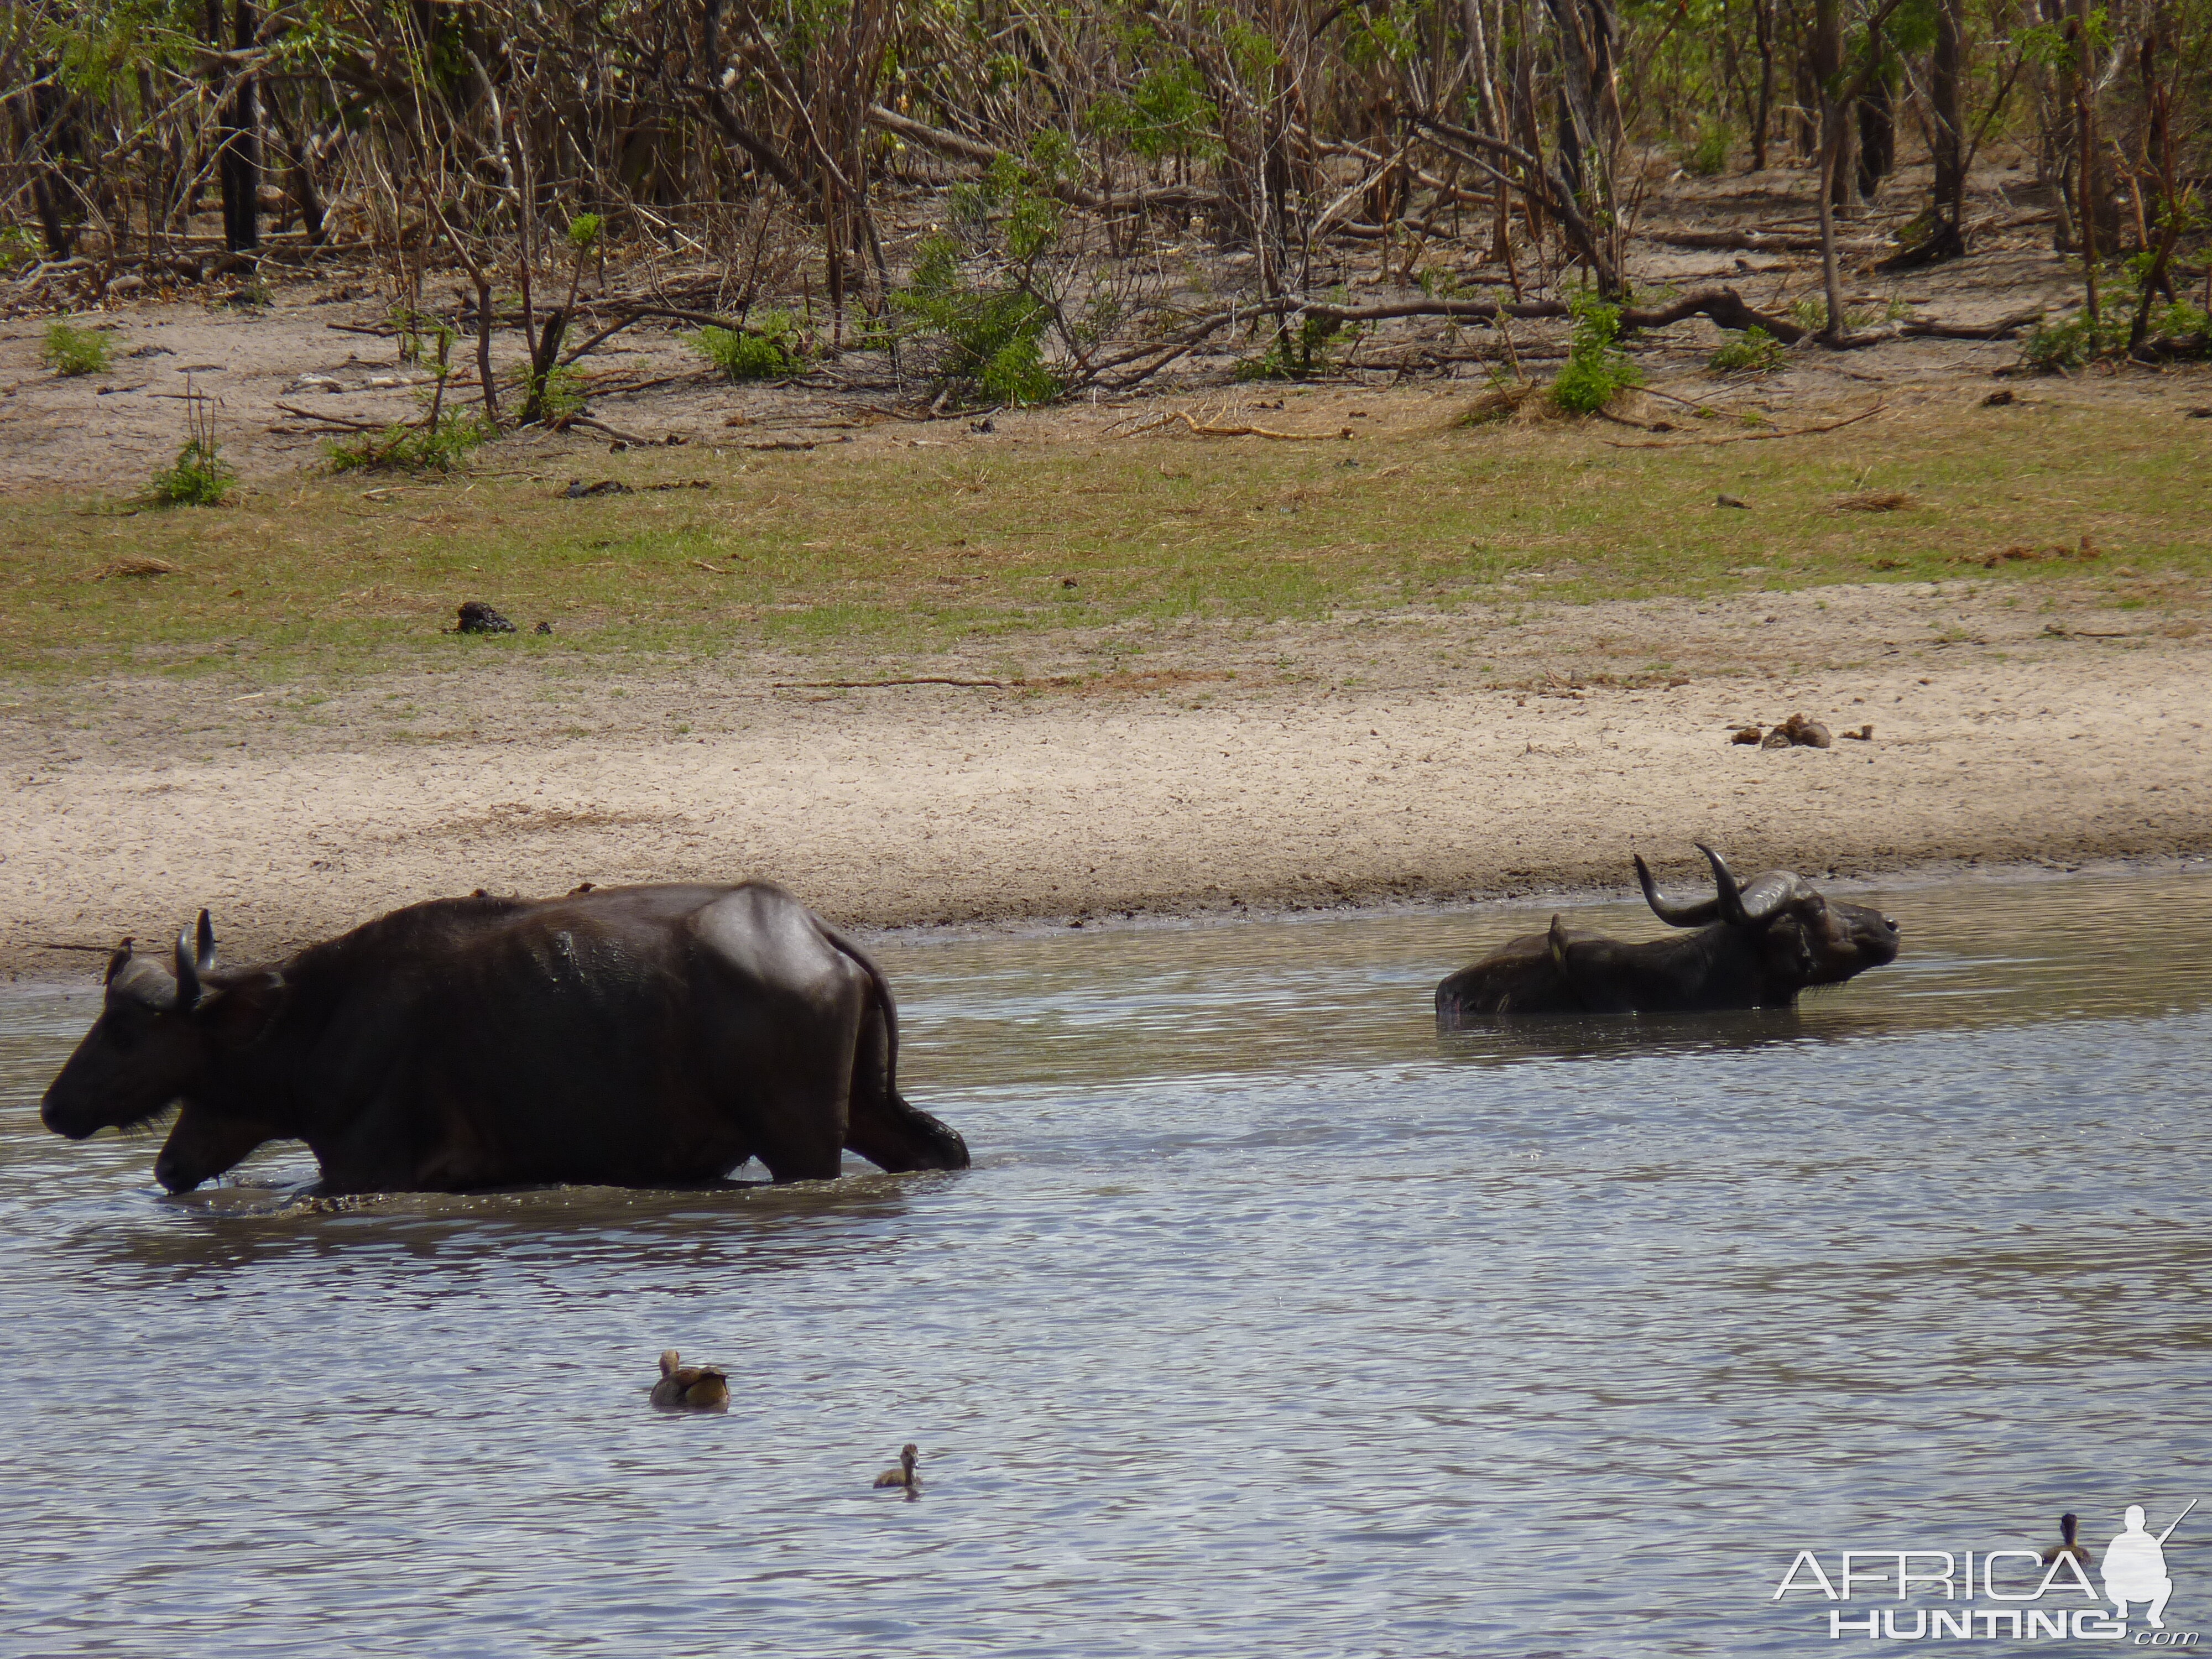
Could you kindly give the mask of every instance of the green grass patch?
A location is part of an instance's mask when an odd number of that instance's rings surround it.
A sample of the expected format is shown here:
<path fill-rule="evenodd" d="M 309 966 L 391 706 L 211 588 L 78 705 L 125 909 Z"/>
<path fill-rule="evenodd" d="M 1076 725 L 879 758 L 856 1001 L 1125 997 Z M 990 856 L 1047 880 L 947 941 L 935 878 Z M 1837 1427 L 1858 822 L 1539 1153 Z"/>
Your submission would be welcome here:
<path fill-rule="evenodd" d="M 1486 626 L 1507 626 L 1515 605 L 1967 577 L 2031 594 L 2062 581 L 2129 596 L 2203 590 L 2212 575 L 2203 477 L 2188 423 L 2148 420 L 2133 400 L 2046 401 L 2001 411 L 1931 404 L 1787 444 L 1616 449 L 1604 433 L 1554 422 L 1467 428 L 1441 401 L 1363 399 L 1380 428 L 1348 445 L 1136 437 L 997 440 L 955 451 L 912 451 L 875 438 L 809 453 L 716 455 L 700 447 L 544 462 L 534 477 L 477 466 L 465 484 L 424 477 L 366 490 L 359 474 L 234 489 L 216 538 L 201 517 L 20 492 L 0 500 L 0 672 L 60 679 L 131 671 L 337 679 L 448 662 L 482 642 L 441 634 L 464 599 L 490 601 L 524 630 L 495 648 L 580 665 L 714 661 L 771 647 L 858 665 L 987 643 L 1010 659 L 1111 627 L 1139 649 L 1149 629 L 1485 607 Z M 161 559 L 181 573 L 141 583 L 91 578 L 129 559 Z M 566 500 L 562 487 L 583 467 L 636 492 Z M 2086 535 L 2104 555 L 2094 562 L 2003 556 L 2004 549 L 2073 547 Z M 1895 489 L 1911 504 L 1882 514 L 1836 510 L 1841 497 Z M 1715 510 L 1722 491 L 1753 501 L 1753 512 Z M 1389 429 L 1392 410 L 1418 411 L 1419 430 Z M 644 488 L 704 478 L 710 489 Z"/>
<path fill-rule="evenodd" d="M 109 336 L 96 330 L 78 330 L 65 321 L 57 320 L 48 326 L 41 348 L 42 361 L 63 377 L 71 377 L 107 372 L 111 366 L 112 348 Z"/>

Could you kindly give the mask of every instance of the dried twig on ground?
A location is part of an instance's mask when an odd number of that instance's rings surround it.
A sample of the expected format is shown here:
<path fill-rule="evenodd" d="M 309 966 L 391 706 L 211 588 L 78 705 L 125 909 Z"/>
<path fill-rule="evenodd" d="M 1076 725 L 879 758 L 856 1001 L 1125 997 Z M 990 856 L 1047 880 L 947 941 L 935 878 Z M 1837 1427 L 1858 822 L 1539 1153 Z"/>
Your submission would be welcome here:
<path fill-rule="evenodd" d="M 1681 442 L 1602 440 L 1608 447 L 1629 448 L 1658 448 L 1716 446 L 1740 442 L 1778 440 L 1832 432 L 1868 419 L 1887 408 L 1886 403 L 1878 403 L 1870 408 L 1840 421 L 1779 431 L 1739 434 L 1717 437 L 1688 440 Z"/>

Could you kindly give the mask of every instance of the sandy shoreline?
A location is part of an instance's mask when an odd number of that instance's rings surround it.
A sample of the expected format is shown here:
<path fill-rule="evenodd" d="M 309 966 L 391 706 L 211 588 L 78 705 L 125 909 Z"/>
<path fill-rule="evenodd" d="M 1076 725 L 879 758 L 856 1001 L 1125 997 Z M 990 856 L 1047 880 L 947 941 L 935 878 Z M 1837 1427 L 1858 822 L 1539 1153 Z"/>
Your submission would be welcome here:
<path fill-rule="evenodd" d="M 1191 642 L 1192 659 L 1295 662 L 1289 683 L 1252 672 L 1176 695 L 1044 696 L 929 686 L 825 696 L 741 678 L 597 688 L 583 712 L 524 682 L 447 687 L 452 707 L 402 730 L 369 716 L 396 694 L 364 687 L 331 719 L 287 725 L 261 693 L 208 697 L 185 719 L 175 687 L 110 688 L 95 718 L 64 719 L 86 696 L 17 705 L 0 758 L 11 782 L 0 815 L 0 972 L 43 979 L 73 976 L 83 960 L 43 946 L 162 937 L 208 905 L 233 959 L 277 953 L 413 900 L 475 889 L 556 893 L 578 883 L 772 877 L 838 922 L 865 928 L 1000 925 L 1471 899 L 1620 885 L 1635 849 L 1686 881 L 1701 838 L 1744 866 L 1858 878 L 1949 862 L 1983 865 L 2185 855 L 2212 849 L 2211 646 L 2191 630 L 2112 626 L 2056 637 L 2045 620 L 1960 595 L 1826 590 L 1709 606 L 1589 607 L 1519 636 L 1528 661 L 1573 661 L 1566 632 L 1624 658 L 1665 645 L 1683 683 L 1607 687 L 1553 670 L 1485 690 L 1437 669 L 1426 635 L 1365 639 L 1340 627 L 1324 641 Z M 1729 725 L 1802 709 L 1837 726 L 1871 720 L 1875 741 L 1771 752 L 1727 743 Z"/>

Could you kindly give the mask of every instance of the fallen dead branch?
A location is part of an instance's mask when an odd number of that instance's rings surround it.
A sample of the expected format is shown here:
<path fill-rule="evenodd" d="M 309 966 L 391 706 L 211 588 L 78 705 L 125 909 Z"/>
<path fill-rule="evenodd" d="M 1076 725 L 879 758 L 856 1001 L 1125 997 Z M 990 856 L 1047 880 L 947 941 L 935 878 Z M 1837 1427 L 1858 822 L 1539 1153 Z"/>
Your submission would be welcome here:
<path fill-rule="evenodd" d="M 1748 441 L 1772 441 L 1832 432 L 1869 418 L 1887 408 L 1886 403 L 1877 403 L 1869 409 L 1839 421 L 1781 431 L 1739 434 L 1711 438 L 1694 439 L 1681 442 L 1601 440 L 1610 447 L 1647 449 L 1714 446 Z"/>
<path fill-rule="evenodd" d="M 809 682 L 772 682 L 774 689 L 876 689 L 923 685 L 939 685 L 966 688 L 1012 690 L 1026 688 L 1028 681 L 944 677 L 907 677 L 868 680 L 836 680 Z"/>
<path fill-rule="evenodd" d="M 1349 425 L 1330 432 L 1291 432 L 1249 423 L 1230 423 L 1211 417 L 1203 421 L 1186 410 L 1170 410 L 1140 417 L 1125 430 L 1115 432 L 1109 426 L 1108 436 L 1137 437 L 1182 421 L 1194 434 L 1208 437 L 1255 436 L 1278 441 L 1349 441 L 1354 434 Z"/>
<path fill-rule="evenodd" d="M 382 433 L 399 422 L 364 422 L 346 416 L 319 411 L 304 410 L 289 404 L 278 403 L 274 406 L 286 415 L 317 422 L 331 428 L 368 433 Z"/>

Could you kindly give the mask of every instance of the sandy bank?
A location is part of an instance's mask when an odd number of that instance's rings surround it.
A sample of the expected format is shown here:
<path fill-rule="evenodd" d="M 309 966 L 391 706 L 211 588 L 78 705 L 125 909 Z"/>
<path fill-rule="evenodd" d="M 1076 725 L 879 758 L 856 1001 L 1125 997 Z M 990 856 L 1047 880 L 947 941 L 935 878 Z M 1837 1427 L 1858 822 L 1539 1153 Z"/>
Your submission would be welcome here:
<path fill-rule="evenodd" d="M 1298 664 L 1289 684 L 1251 671 L 1177 696 L 1044 696 L 927 685 L 830 695 L 744 680 L 597 690 L 594 730 L 523 682 L 448 686 L 441 729 L 379 724 L 374 686 L 315 723 L 286 726 L 260 694 L 196 699 L 203 717 L 184 720 L 176 688 L 120 688 L 99 717 L 71 724 L 57 702 L 11 717 L 0 822 L 0 969 L 51 977 L 82 963 L 40 946 L 162 935 L 209 905 L 234 957 L 278 951 L 414 899 L 477 889 L 555 893 L 579 883 L 772 876 L 839 921 L 861 927 L 1097 918 L 1418 898 L 1449 901 L 1622 880 L 1632 848 L 1687 876 L 1692 838 L 1711 840 L 1744 866 L 1866 874 L 1937 860 L 2011 861 L 2186 853 L 2212 848 L 2212 768 L 2206 753 L 2212 647 L 2106 615 L 2094 638 L 1955 596 L 1863 590 L 1856 611 L 1833 591 L 1720 606 L 1658 605 L 1561 614 L 1559 639 L 1523 629 L 1526 659 L 1583 665 L 1488 690 L 1459 684 L 1418 635 L 1193 644 L 1196 658 Z M 1837 726 L 1872 721 L 1875 741 L 1771 752 L 1727 743 L 1729 724 L 1804 709 Z M 1626 659 L 1665 646 L 1687 683 L 1626 687 L 1587 684 L 1592 637 Z"/>

